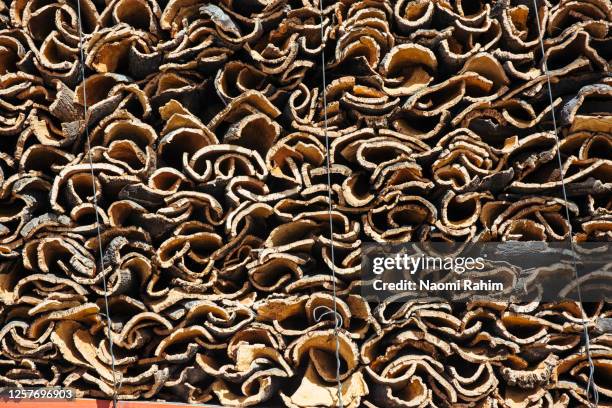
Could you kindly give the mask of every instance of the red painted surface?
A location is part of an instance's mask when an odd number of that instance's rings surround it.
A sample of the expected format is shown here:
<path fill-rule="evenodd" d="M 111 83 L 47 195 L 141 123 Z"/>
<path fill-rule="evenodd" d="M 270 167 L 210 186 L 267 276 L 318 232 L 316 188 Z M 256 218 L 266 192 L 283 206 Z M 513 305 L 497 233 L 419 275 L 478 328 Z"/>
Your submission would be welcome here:
<path fill-rule="evenodd" d="M 88 408 L 113 408 L 113 401 L 89 399 L 76 399 L 71 401 L 59 400 L 46 400 L 42 401 L 24 400 L 14 400 L 0 399 L 0 407 L 3 408 Z M 198 407 L 219 407 L 214 405 L 197 405 L 178 403 L 159 402 L 117 401 L 117 408 L 175 408 Z"/>

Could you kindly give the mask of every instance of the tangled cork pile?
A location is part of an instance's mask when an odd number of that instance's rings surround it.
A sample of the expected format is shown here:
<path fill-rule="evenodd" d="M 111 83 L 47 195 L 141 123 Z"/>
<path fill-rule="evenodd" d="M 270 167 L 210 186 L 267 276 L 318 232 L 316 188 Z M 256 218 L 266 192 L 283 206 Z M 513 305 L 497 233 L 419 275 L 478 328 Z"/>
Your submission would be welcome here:
<path fill-rule="evenodd" d="M 600 407 L 612 407 L 612 309 L 609 303 L 508 304 L 491 302 L 373 305 L 352 290 L 360 281 L 360 249 L 364 242 L 537 240 L 611 241 L 612 234 L 612 80 L 610 76 L 612 7 L 609 0 L 532 0 L 400 0 L 324 1 L 322 17 L 316 0 L 80 0 L 82 37 L 79 33 L 79 9 L 75 0 L 0 0 L 0 386 L 65 386 L 89 397 L 129 399 L 205 402 L 234 406 L 338 407 L 333 313 L 315 317 L 317 308 L 333 306 L 332 287 L 336 286 L 342 326 L 338 333 L 343 407 L 586 407 L 589 371 L 581 315 L 584 307 Z M 328 215 L 327 152 L 330 158 L 332 214 Z M 553 102 L 550 106 L 544 62 L 549 70 Z M 333 222 L 335 257 L 331 260 L 330 218 Z M 322 92 L 323 68 L 327 79 L 325 111 Z M 552 108 L 557 116 L 559 143 L 553 130 Z M 539 25 L 546 53 L 541 53 Z M 102 232 L 98 241 L 96 211 Z"/>

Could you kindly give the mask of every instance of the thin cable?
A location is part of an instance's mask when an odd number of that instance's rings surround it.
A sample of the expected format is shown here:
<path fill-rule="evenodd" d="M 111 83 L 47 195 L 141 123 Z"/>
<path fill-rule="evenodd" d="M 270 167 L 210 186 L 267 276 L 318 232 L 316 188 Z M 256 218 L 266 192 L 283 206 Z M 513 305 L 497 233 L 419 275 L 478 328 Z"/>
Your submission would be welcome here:
<path fill-rule="evenodd" d="M 313 311 L 313 317 L 316 322 L 320 322 L 325 316 L 333 314 L 336 316 L 337 328 L 341 328 L 343 324 L 343 320 L 342 316 L 331 308 L 327 306 L 317 306 Z M 325 311 L 321 314 L 317 316 L 317 312 L 320 310 L 324 310 Z"/>
<path fill-rule="evenodd" d="M 113 377 L 113 408 L 117 408 L 117 386 L 115 360 L 111 328 L 111 321 L 109 307 L 106 277 L 105 276 L 105 270 L 100 223 L 98 211 L 97 193 L 91 148 L 89 129 L 87 122 L 87 96 L 85 82 L 85 60 L 83 48 L 82 21 L 80 0 L 76 0 L 77 6 L 77 11 L 79 42 L 81 77 L 83 91 L 84 121 L 85 132 L 93 191 L 93 201 L 95 213 L 95 218 L 100 258 L 100 262 L 104 292 L 105 308 L 105 315 L 107 319 L 107 334 L 109 342 L 109 349 L 111 357 L 111 362 Z"/>
<path fill-rule="evenodd" d="M 324 11 L 323 4 L 323 0 L 319 0 L 320 18 L 321 44 L 322 93 L 323 99 L 324 127 L 324 134 L 326 150 L 327 184 L 328 183 L 328 206 L 330 236 L 332 272 L 333 304 L 333 311 L 335 323 L 334 327 L 335 347 L 336 368 L 337 390 L 337 396 L 340 408 L 343 408 L 342 393 L 342 386 L 340 378 L 340 368 L 341 364 L 340 355 L 340 346 L 338 334 L 339 326 L 339 322 L 337 308 L 337 295 L 336 284 L 335 261 L 333 222 L 332 211 L 333 211 L 332 196 L 331 171 L 330 153 L 330 146 L 328 132 L 327 99 L 326 90 L 325 49 Z"/>
<path fill-rule="evenodd" d="M 589 375 L 586 392 L 587 401 L 591 404 L 591 387 L 596 408 L 599 402 L 599 396 L 596 385 L 594 381 L 594 375 L 595 369 L 590 350 L 590 338 L 587 325 L 587 316 L 584 307 L 582 297 L 576 257 L 576 252 L 573 240 L 573 235 L 570 214 L 567 204 L 565 209 L 568 226 L 569 241 L 573 257 L 573 262 L 574 270 L 577 282 L 577 291 L 581 309 L 586 351 L 589 367 Z M 537 1 L 533 0 L 534 12 L 538 30 L 538 36 L 541 49 L 543 63 L 543 67 L 547 80 L 547 86 L 555 135 L 557 155 L 560 173 L 563 197 L 566 203 L 568 203 L 567 194 L 564 177 L 561 153 L 552 91 L 550 76 L 547 65 L 543 39 L 544 32 L 542 30 L 539 19 L 538 12 Z"/>

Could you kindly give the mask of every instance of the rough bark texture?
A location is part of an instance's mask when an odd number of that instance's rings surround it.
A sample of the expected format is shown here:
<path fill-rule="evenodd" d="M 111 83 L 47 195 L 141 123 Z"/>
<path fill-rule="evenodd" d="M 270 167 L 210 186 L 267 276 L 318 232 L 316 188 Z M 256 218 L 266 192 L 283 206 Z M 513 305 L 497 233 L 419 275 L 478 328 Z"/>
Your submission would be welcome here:
<path fill-rule="evenodd" d="M 71 386 L 85 397 L 108 398 L 112 393 L 110 342 L 114 344 L 120 398 L 220 403 L 229 406 L 337 407 L 333 315 L 316 320 L 317 307 L 333 305 L 320 51 L 325 50 L 336 272 L 342 328 L 339 336 L 344 407 L 577 407 L 586 404 L 587 365 L 580 315 L 585 307 L 601 407 L 612 406 L 611 308 L 609 303 L 582 305 L 577 303 L 512 305 L 495 303 L 371 305 L 350 291 L 358 282 L 362 242 L 544 240 L 568 240 L 570 228 L 564 214 L 569 210 L 574 241 L 609 241 L 612 236 L 612 148 L 611 9 L 610 0 L 558 1 L 488 0 L 324 1 L 322 37 L 319 4 L 310 0 L 81 0 L 85 81 L 82 76 L 76 0 L 0 0 L 0 386 Z M 560 140 L 556 143 L 543 64 L 548 65 Z M 96 186 L 102 240 L 97 238 L 92 184 Z M 103 276 L 107 282 L 112 337 L 108 339 Z M 537 20 L 543 29 L 545 53 L 541 53 Z M 563 177 L 569 201 L 560 192 Z M 92 139 L 89 153 L 85 129 Z"/>

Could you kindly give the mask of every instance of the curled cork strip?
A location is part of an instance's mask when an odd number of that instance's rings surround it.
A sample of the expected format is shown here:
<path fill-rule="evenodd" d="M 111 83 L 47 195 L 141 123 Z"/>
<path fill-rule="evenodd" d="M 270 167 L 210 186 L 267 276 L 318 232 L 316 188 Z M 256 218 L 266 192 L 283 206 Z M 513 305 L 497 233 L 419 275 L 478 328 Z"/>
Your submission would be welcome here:
<path fill-rule="evenodd" d="M 132 400 L 220 404 L 226 406 L 349 407 L 588 407 L 589 364 L 583 332 L 586 324 L 600 407 L 612 406 L 609 302 L 542 302 L 542 287 L 534 287 L 531 301 L 518 304 L 473 298 L 467 292 L 454 304 L 435 299 L 417 303 L 401 294 L 378 304 L 358 294 L 364 284 L 361 260 L 366 243 L 542 241 L 609 242 L 612 238 L 612 87 L 609 50 L 612 7 L 607 0 L 572 1 L 448 0 L 312 1 L 80 0 L 80 25 L 76 1 L 0 0 L 0 386 L 71 386 L 79 397 Z M 611 273 L 609 267 L 579 280 L 586 291 L 604 291 L 600 281 Z M 572 270 L 553 267 L 537 269 L 538 276 L 571 278 Z M 516 284 L 515 270 L 499 266 L 486 272 Z M 577 293 L 577 281 L 560 289 L 565 294 Z M 339 346 L 339 379 L 336 375 L 336 332 Z"/>

